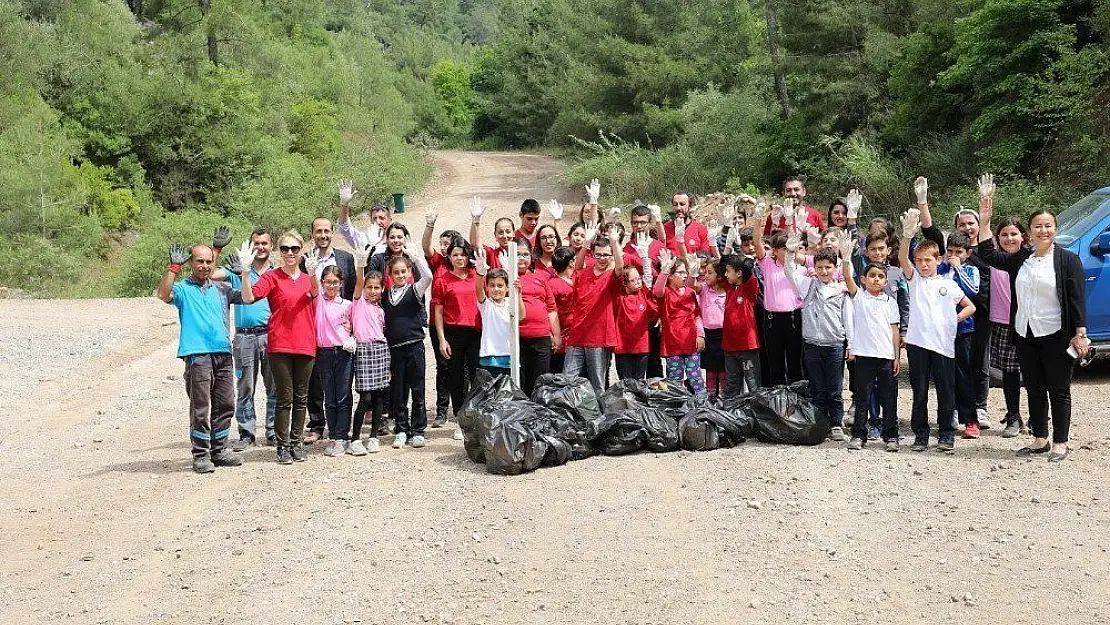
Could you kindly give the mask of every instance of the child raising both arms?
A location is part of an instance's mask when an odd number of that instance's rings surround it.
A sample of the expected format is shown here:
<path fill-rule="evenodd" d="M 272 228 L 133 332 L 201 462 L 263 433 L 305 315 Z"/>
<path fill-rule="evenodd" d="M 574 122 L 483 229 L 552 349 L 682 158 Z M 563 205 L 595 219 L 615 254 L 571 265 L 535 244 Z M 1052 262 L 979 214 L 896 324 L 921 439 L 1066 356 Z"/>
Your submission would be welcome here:
<path fill-rule="evenodd" d="M 681 384 L 684 374 L 695 394 L 705 393 L 705 386 L 701 374 L 700 353 L 705 347 L 704 329 L 701 324 L 692 274 L 696 272 L 696 268 L 692 270 L 686 259 L 675 258 L 666 250 L 660 253 L 661 275 L 653 287 L 653 292 L 660 305 L 661 335 L 661 354 L 666 360 L 666 376 L 668 380 Z M 698 263 L 697 256 L 691 256 L 694 263 Z"/>

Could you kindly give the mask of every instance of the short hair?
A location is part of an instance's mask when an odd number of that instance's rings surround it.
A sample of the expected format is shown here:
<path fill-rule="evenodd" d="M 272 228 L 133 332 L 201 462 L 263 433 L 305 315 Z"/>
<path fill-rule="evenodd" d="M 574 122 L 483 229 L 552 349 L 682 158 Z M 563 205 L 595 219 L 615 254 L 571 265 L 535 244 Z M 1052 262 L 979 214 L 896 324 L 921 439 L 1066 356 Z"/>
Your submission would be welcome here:
<path fill-rule="evenodd" d="M 967 234 L 960 232 L 954 232 L 949 235 L 947 242 L 947 248 L 956 247 L 966 250 L 970 250 L 972 245 L 970 238 Z"/>
<path fill-rule="evenodd" d="M 915 257 L 918 252 L 930 252 L 935 256 L 939 257 L 940 253 L 939 245 L 934 241 L 926 238 L 918 243 L 914 252 Z"/>
<path fill-rule="evenodd" d="M 672 196 L 672 201 L 675 196 L 684 195 L 688 198 L 688 205 L 692 208 L 696 206 L 698 198 L 695 194 L 689 191 L 677 191 Z"/>
<path fill-rule="evenodd" d="M 788 184 L 792 182 L 796 182 L 800 183 L 804 188 L 805 182 L 801 178 L 796 175 L 788 175 L 783 181 L 783 189 Z"/>
<path fill-rule="evenodd" d="M 327 221 L 329 224 L 329 228 L 333 227 L 334 225 L 330 218 L 321 216 L 314 218 L 311 223 L 311 229 L 315 231 L 315 225 L 318 221 L 323 220 Z"/>
<path fill-rule="evenodd" d="M 886 277 L 887 273 L 887 268 L 877 263 L 869 262 L 863 268 L 862 276 L 863 275 L 865 276 L 873 269 L 881 271 L 883 276 Z"/>
<path fill-rule="evenodd" d="M 371 215 L 377 212 L 383 212 L 387 213 L 387 214 L 391 212 L 390 208 L 384 204 L 378 203 L 373 205 L 370 211 Z"/>
<path fill-rule="evenodd" d="M 785 231 L 776 231 L 770 236 L 769 243 L 773 249 L 785 248 L 789 237 Z"/>
<path fill-rule="evenodd" d="M 584 222 L 578 221 L 580 222 L 576 222 L 569 227 L 567 231 L 567 235 L 568 242 L 570 238 L 572 233 L 577 229 L 581 229 L 585 232 L 585 226 Z"/>
<path fill-rule="evenodd" d="M 650 218 L 651 211 L 647 206 L 643 205 L 637 205 L 632 209 L 630 213 L 630 217 L 638 217 L 647 216 Z"/>
<path fill-rule="evenodd" d="M 642 268 L 636 265 L 630 264 L 622 266 L 622 273 L 626 274 L 630 271 L 635 272 L 637 275 L 641 275 Z M 625 280 L 627 281 L 627 276 L 625 276 Z"/>
<path fill-rule="evenodd" d="M 538 214 L 542 211 L 540 205 L 537 200 L 529 198 L 522 203 L 520 210 L 520 215 L 523 216 L 531 214 Z"/>
<path fill-rule="evenodd" d="M 836 254 L 829 250 L 819 250 L 813 257 L 814 266 L 818 262 L 822 261 L 831 263 L 835 267 L 838 263 L 838 259 Z"/>
<path fill-rule="evenodd" d="M 327 265 L 321 273 L 320 280 L 329 275 L 334 275 L 342 282 L 344 279 L 343 271 L 336 265 Z"/>
<path fill-rule="evenodd" d="M 884 233 L 872 233 L 868 234 L 865 240 L 865 249 L 871 246 L 872 243 L 880 242 L 880 241 L 889 245 L 888 236 Z"/>
<path fill-rule="evenodd" d="M 613 244 L 611 240 L 604 236 L 597 236 L 594 241 L 590 248 L 592 252 L 593 251 L 600 247 L 613 247 Z M 618 253 L 614 248 L 613 253 Z"/>
<path fill-rule="evenodd" d="M 447 238 L 452 240 L 456 238 L 462 238 L 461 233 L 455 230 L 445 230 L 439 235 L 441 239 L 443 238 Z"/>
<path fill-rule="evenodd" d="M 575 259 L 575 252 L 568 246 L 562 246 L 555 249 L 552 256 L 552 266 L 556 271 L 561 273 L 567 269 Z"/>
<path fill-rule="evenodd" d="M 253 241 L 254 236 L 261 236 L 263 235 L 270 236 L 272 241 L 272 236 L 268 229 L 262 227 L 258 227 L 253 230 L 250 237 Z"/>
<path fill-rule="evenodd" d="M 488 282 L 497 279 L 503 280 L 508 287 L 509 283 L 509 275 L 506 270 L 499 268 L 495 268 L 488 271 L 486 277 L 486 282 Z"/>
<path fill-rule="evenodd" d="M 740 238 L 741 242 L 750 242 L 754 240 L 754 232 L 753 228 L 745 227 L 740 230 Z"/>

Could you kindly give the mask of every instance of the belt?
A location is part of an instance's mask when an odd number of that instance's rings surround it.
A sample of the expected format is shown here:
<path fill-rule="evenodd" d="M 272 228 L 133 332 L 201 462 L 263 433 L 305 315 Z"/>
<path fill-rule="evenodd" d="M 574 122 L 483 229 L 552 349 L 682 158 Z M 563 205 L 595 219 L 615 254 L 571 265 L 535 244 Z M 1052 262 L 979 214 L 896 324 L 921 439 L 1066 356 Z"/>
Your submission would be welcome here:
<path fill-rule="evenodd" d="M 336 346 L 332 347 L 317 347 L 318 351 L 328 351 L 343 350 L 343 346 Z"/>
<path fill-rule="evenodd" d="M 267 326 L 255 326 L 253 327 L 248 327 L 236 328 L 236 333 L 246 335 L 259 335 L 267 333 Z"/>

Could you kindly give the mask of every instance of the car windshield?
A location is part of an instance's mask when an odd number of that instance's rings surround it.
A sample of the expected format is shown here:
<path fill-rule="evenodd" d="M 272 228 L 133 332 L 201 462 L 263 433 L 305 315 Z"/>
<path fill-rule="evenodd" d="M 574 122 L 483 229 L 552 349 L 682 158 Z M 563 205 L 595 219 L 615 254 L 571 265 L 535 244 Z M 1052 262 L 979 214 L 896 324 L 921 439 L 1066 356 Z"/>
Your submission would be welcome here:
<path fill-rule="evenodd" d="M 1057 228 L 1056 243 L 1064 247 L 1069 246 L 1086 233 L 1097 223 L 1102 220 L 1110 209 L 1110 194 L 1102 193 L 1094 193 L 1080 200 L 1057 215 Z"/>

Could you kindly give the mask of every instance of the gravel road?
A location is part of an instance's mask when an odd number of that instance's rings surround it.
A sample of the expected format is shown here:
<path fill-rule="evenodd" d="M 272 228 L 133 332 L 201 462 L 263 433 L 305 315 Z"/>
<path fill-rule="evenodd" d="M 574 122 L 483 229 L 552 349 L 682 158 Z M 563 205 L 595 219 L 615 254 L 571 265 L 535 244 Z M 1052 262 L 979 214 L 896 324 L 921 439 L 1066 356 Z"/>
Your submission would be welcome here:
<path fill-rule="evenodd" d="M 1110 505 L 1103 483 L 1110 467 L 1106 412 L 1110 366 L 1097 365 L 1076 383 L 1072 457 L 1058 466 L 1012 457 L 1022 439 L 1005 440 L 993 429 L 977 441 L 959 441 L 955 455 L 847 451 L 831 442 L 812 449 L 751 444 L 714 452 L 594 458 L 518 477 L 493 477 L 468 461 L 449 430 L 432 430 L 428 447 L 328 460 L 317 445 L 306 464 L 278 466 L 267 447 L 248 450 L 244 466 L 203 476 L 191 473 L 182 365 L 174 358 L 177 328 L 174 308 L 152 299 L 82 301 L 0 300 L 0 494 L 0 623 L 533 623 L 694 624 L 749 623 L 1104 623 L 1109 619 Z M 523 194 L 579 202 L 578 194 L 555 184 L 558 162 L 533 155 L 447 152 L 434 155 L 442 173 L 428 193 L 412 198 L 405 223 L 422 229 L 422 205 L 438 202 L 442 227 L 467 227 L 466 199 L 482 194 L 495 214 L 514 214 Z M 899 397 L 905 432 L 910 396 L 904 383 Z M 1001 391 L 992 389 L 992 417 L 1001 413 Z"/>

